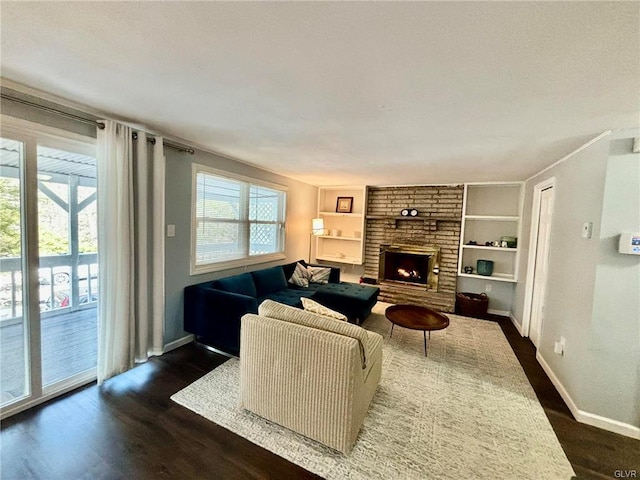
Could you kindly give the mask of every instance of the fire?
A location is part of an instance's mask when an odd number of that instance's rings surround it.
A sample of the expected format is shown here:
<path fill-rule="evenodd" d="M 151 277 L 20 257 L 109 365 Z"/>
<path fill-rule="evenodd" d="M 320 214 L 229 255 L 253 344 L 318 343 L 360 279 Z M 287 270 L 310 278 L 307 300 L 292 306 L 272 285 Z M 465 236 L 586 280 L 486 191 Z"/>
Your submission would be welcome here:
<path fill-rule="evenodd" d="M 397 272 L 399 276 L 401 276 L 405 278 L 420 278 L 420 277 L 419 273 L 415 270 L 410 270 L 410 271 L 403 268 L 398 268 Z"/>

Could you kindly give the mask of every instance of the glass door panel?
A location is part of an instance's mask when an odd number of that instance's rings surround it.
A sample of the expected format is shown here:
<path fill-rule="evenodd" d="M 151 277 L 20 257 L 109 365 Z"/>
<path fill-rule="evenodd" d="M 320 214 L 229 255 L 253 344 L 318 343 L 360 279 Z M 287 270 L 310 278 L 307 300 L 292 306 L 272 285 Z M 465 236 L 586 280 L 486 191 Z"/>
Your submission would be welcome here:
<path fill-rule="evenodd" d="M 24 166 L 24 143 L 15 140 L 0 138 L 0 406 L 6 406 L 30 395 L 29 356 L 29 347 L 27 321 L 23 308 L 28 303 L 24 297 L 23 279 L 27 277 L 24 273 L 23 250 L 23 203 L 22 178 Z"/>
<path fill-rule="evenodd" d="M 97 362 L 97 219 L 96 196 L 96 161 L 94 157 L 38 145 L 37 159 L 38 167 L 38 196 L 39 260 L 41 328 L 42 372 L 43 387 L 49 386 L 95 369 Z"/>

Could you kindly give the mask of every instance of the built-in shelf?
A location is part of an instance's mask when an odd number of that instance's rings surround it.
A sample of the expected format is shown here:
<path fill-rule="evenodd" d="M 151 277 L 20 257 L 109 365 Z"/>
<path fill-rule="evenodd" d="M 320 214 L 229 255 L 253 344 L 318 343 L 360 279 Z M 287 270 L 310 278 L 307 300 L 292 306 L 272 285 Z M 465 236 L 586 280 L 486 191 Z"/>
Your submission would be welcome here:
<path fill-rule="evenodd" d="M 324 220 L 324 235 L 312 236 L 315 243 L 315 256 L 316 260 L 338 263 L 361 265 L 363 261 L 366 202 L 366 195 L 367 191 L 365 186 L 338 186 L 334 187 L 318 187 L 318 217 Z M 351 199 L 351 213 L 336 212 L 339 198 Z"/>
<path fill-rule="evenodd" d="M 360 242 L 363 239 L 360 237 L 345 237 L 341 236 L 321 235 L 323 236 L 319 236 L 319 238 L 330 239 Z"/>
<path fill-rule="evenodd" d="M 365 219 L 378 220 L 403 221 L 418 221 L 431 222 L 435 221 L 454 222 L 461 222 L 461 218 L 443 217 L 424 217 L 416 216 L 418 217 L 402 216 L 390 216 L 372 215 L 368 215 Z"/>
<path fill-rule="evenodd" d="M 361 260 L 353 257 L 334 255 L 325 254 L 323 255 L 317 255 L 315 260 L 321 260 L 341 263 L 358 264 L 362 264 Z"/>
<path fill-rule="evenodd" d="M 501 221 L 518 222 L 520 217 L 516 216 L 500 216 L 478 215 L 465 215 L 464 219 L 467 220 L 495 221 Z"/>
<path fill-rule="evenodd" d="M 363 215 L 359 213 L 345 213 L 329 212 L 321 211 L 317 213 L 322 216 L 346 217 L 361 218 Z"/>
<path fill-rule="evenodd" d="M 518 250 L 517 248 L 501 247 L 490 246 L 474 245 L 463 245 L 462 248 L 466 249 L 470 249 L 487 250 L 502 251 L 517 252 Z"/>
<path fill-rule="evenodd" d="M 509 274 L 495 273 L 495 272 L 490 276 L 486 276 L 475 274 L 459 273 L 458 276 L 461 277 L 475 278 L 480 279 L 497 281 L 506 282 L 516 283 L 517 281 L 513 275 Z"/>
<path fill-rule="evenodd" d="M 522 202 L 522 183 L 518 182 L 504 183 L 466 184 L 465 190 L 461 231 L 458 271 L 458 276 L 462 277 L 516 283 L 518 275 L 519 249 L 515 248 L 491 246 L 486 246 L 485 242 L 501 242 L 503 237 L 520 237 Z M 493 262 L 494 273 L 490 276 L 485 276 L 474 273 L 464 273 L 464 269 L 471 267 L 475 273 L 479 259 Z M 472 241 L 476 245 L 468 245 Z"/>

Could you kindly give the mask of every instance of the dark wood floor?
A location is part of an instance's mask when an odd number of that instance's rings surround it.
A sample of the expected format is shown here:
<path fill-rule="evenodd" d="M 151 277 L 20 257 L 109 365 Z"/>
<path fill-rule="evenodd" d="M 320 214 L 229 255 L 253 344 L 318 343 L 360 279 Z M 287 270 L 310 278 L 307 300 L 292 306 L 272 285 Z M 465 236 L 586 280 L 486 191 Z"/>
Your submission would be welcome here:
<path fill-rule="evenodd" d="M 94 384 L 2 421 L 0 433 L 0 478 L 5 479 L 163 479 L 301 479 L 318 477 L 208 421 L 194 413 L 170 401 L 170 396 L 224 362 L 227 358 L 191 345 L 187 345 L 107 381 L 101 388 Z M 574 468 L 581 479 L 613 478 L 616 470 L 640 470 L 640 442 L 575 422 L 567 408 L 536 361 L 534 348 L 528 340 L 522 339 L 508 320 L 499 321 L 526 372 Z"/>
<path fill-rule="evenodd" d="M 534 389 L 541 404 L 559 440 L 579 479 L 604 479 L 621 478 L 615 475 L 617 471 L 636 471 L 631 478 L 640 477 L 640 441 L 577 422 L 550 380 L 536 359 L 536 349 L 529 339 L 521 337 L 515 327 L 509 319 L 502 317 L 493 317 L 500 325 Z"/>

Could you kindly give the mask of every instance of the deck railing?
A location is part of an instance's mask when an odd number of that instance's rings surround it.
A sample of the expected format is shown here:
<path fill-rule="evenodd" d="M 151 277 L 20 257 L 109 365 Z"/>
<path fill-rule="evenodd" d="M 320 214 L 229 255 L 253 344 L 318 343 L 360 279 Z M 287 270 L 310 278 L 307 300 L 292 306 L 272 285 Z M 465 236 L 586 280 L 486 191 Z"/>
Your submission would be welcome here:
<path fill-rule="evenodd" d="M 74 263 L 72 255 L 60 255 L 40 257 L 39 278 L 39 292 L 41 316 L 47 316 L 65 311 L 65 313 L 85 308 L 95 308 L 98 297 L 98 266 L 96 253 L 77 254 L 77 262 Z M 0 320 L 6 320 L 22 316 L 22 257 L 13 257 L 0 259 Z"/>

